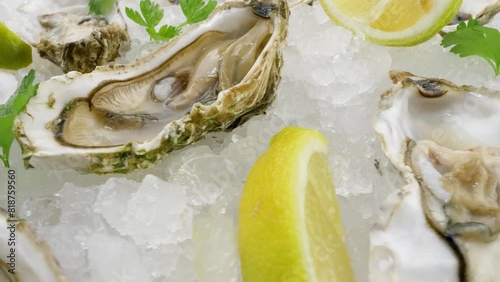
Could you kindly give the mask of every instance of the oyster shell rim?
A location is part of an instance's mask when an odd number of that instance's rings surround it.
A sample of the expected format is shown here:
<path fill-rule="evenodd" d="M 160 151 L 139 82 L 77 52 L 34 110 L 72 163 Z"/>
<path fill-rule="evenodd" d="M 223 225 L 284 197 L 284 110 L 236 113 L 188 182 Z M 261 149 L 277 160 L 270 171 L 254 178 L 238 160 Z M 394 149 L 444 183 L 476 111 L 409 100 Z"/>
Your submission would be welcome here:
<path fill-rule="evenodd" d="M 287 33 L 287 25 L 290 12 L 286 1 L 271 2 L 272 19 L 275 24 L 271 37 L 262 52 L 245 77 L 243 82 L 228 89 L 219 92 L 217 100 L 211 104 L 206 106 L 196 102 L 187 114 L 180 119 L 171 122 L 165 126 L 155 139 L 139 144 L 130 142 L 122 145 L 100 150 L 84 149 L 85 157 L 77 156 L 83 150 L 75 149 L 73 155 L 45 152 L 39 152 L 36 146 L 25 133 L 24 119 L 28 119 L 29 113 L 29 104 L 25 114 L 17 118 L 14 127 L 14 132 L 23 152 L 23 156 L 26 168 L 39 166 L 40 162 L 33 159 L 43 160 L 50 157 L 54 160 L 51 167 L 65 166 L 90 173 L 127 173 L 133 170 L 144 168 L 157 161 L 169 152 L 186 146 L 202 138 L 206 133 L 222 129 L 230 129 L 246 121 L 252 116 L 264 111 L 275 98 L 276 89 L 281 77 L 279 70 L 283 66 L 282 51 Z M 209 22 L 221 12 L 232 9 L 251 7 L 262 4 L 271 5 L 257 0 L 247 2 L 235 1 L 228 1 L 217 7 L 207 20 L 187 27 L 183 34 L 188 34 L 193 30 Z M 126 68 L 139 68 L 141 61 L 146 58 L 154 57 L 157 52 L 153 52 L 144 58 L 136 60 L 128 65 L 121 65 L 99 66 L 93 73 L 111 71 L 117 73 Z M 85 75 L 75 72 L 71 72 L 65 75 L 53 78 L 48 81 L 59 81 L 62 85 Z M 240 95 L 252 84 L 264 90 L 260 95 Z M 182 39 L 182 35 L 175 38 L 162 48 L 166 49 L 179 43 Z M 258 68 L 258 62 L 270 62 L 262 68 Z M 258 79 L 263 76 L 268 78 L 263 83 Z"/>

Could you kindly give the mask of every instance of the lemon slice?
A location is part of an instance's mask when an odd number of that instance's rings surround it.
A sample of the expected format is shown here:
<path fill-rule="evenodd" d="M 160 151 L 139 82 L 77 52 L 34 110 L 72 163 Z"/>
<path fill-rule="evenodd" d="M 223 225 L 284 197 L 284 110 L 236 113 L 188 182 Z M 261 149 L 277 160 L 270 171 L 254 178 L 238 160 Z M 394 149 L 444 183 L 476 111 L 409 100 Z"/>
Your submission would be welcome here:
<path fill-rule="evenodd" d="M 409 46 L 421 43 L 431 38 L 453 19 L 462 4 L 462 0 L 320 0 L 322 6 L 326 12 L 334 22 L 358 33 L 364 34 L 367 40 L 381 45 L 398 46 Z"/>
<path fill-rule="evenodd" d="M 317 131 L 294 127 L 288 127 L 272 138 L 269 150 L 258 159 L 248 176 L 239 207 L 239 251 L 244 282 L 285 282 L 289 281 L 300 282 L 304 281 L 325 282 L 349 282 L 354 280 L 349 257 L 344 242 L 344 233 L 334 187 L 327 159 L 327 140 Z"/>
<path fill-rule="evenodd" d="M 27 66 L 32 63 L 32 50 L 30 45 L 25 42 L 14 33 L 10 30 L 2 23 L 0 21 L 0 68 L 12 70 L 17 70 Z"/>

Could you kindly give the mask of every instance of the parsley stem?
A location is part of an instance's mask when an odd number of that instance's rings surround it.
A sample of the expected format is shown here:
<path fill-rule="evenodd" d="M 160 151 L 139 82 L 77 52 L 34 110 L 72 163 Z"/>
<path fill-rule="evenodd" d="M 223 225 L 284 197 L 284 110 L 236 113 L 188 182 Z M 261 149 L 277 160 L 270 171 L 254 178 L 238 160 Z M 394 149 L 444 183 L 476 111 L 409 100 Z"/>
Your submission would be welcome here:
<path fill-rule="evenodd" d="M 8 154 L 6 155 L 0 155 L 0 160 L 1 158 L 3 162 L 5 167 L 8 168 L 10 167 L 9 161 L 9 157 Z"/>
<path fill-rule="evenodd" d="M 179 30 L 185 26 L 189 24 L 189 22 L 187 21 L 181 24 L 177 27 Z"/>
<path fill-rule="evenodd" d="M 496 77 L 497 76 L 500 74 L 500 70 L 499 69 L 500 65 L 496 65 L 494 61 L 490 60 L 486 60 L 490 65 L 493 69 L 495 73 Z"/>

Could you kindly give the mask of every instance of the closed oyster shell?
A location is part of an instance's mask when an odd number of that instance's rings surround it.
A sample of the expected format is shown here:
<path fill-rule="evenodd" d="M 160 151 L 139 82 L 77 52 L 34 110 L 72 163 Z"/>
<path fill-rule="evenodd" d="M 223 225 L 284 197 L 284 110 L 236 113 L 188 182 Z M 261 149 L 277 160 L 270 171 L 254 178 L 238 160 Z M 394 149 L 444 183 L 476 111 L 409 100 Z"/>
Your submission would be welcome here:
<path fill-rule="evenodd" d="M 125 23 L 118 13 L 109 21 L 105 18 L 101 16 L 94 16 L 59 12 L 61 13 L 47 14 L 39 17 L 39 21 L 45 31 L 39 43 L 35 45 L 41 57 L 49 60 L 60 67 L 66 73 L 70 71 L 78 71 L 84 73 L 92 72 L 97 66 L 103 65 L 116 59 L 119 55 L 120 48 L 129 42 L 129 37 L 127 33 Z"/>
<path fill-rule="evenodd" d="M 83 172 L 104 173 L 124 173 L 151 165 L 173 150 L 182 148 L 198 140 L 211 131 L 229 130 L 246 121 L 252 116 L 263 112 L 274 99 L 282 65 L 282 49 L 285 43 L 289 12 L 286 1 L 275 2 L 252 1 L 248 2 L 226 2 L 217 7 L 208 19 L 191 26 L 165 46 L 132 64 L 98 67 L 93 73 L 83 74 L 74 72 L 40 83 L 37 96 L 31 99 L 24 112 L 16 119 L 14 131 L 21 146 L 26 166 L 41 168 L 72 168 Z"/>

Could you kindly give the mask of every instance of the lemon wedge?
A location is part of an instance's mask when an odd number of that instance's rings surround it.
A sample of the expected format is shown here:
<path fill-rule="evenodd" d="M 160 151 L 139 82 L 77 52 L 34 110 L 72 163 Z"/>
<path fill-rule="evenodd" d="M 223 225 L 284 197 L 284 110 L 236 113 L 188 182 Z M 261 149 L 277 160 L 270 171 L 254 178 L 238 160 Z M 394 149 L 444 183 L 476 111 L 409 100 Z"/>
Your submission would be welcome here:
<path fill-rule="evenodd" d="M 320 0 L 322 6 L 326 12 L 334 22 L 358 33 L 364 34 L 367 40 L 378 44 L 392 46 L 411 46 L 424 42 L 432 37 L 454 18 L 462 4 L 462 0 Z"/>
<path fill-rule="evenodd" d="M 11 70 L 17 70 L 27 66 L 32 63 L 32 50 L 30 45 L 25 42 L 14 33 L 10 30 L 2 23 L 0 21 L 0 68 Z"/>
<path fill-rule="evenodd" d="M 327 159 L 327 140 L 317 131 L 294 127 L 288 127 L 272 138 L 269 150 L 258 159 L 248 176 L 239 206 L 239 224 L 238 228 L 239 248 L 243 278 L 244 282 L 285 282 L 289 281 L 300 282 L 312 281 L 317 282 L 347 282 L 354 281 L 350 260 L 344 241 L 344 233 L 334 187 Z"/>

